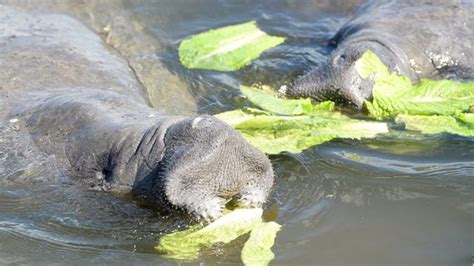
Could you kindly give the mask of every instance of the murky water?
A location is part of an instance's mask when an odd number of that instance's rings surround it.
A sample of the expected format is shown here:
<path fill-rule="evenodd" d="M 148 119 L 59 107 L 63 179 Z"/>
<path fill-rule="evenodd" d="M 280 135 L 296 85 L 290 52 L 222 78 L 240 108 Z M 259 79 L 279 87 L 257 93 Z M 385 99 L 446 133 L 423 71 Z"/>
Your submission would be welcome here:
<path fill-rule="evenodd" d="M 474 140 L 451 135 L 425 136 L 395 134 L 371 140 L 358 141 L 338 140 L 310 149 L 300 154 L 284 154 L 271 157 L 276 173 L 276 182 L 269 202 L 266 206 L 266 218 L 284 225 L 273 249 L 276 256 L 272 264 L 365 265 L 470 265 L 473 252 L 474 174 Z M 238 107 L 238 84 L 258 82 L 278 86 L 313 66 L 320 64 L 331 50 L 324 43 L 343 24 L 359 1 L 261 1 L 179 1 L 0 1 L 27 9 L 63 13 L 78 17 L 125 57 L 147 89 L 151 104 L 158 109 L 171 113 L 216 113 Z M 16 263 L 23 264 L 177 264 L 153 251 L 160 234 L 186 225 L 188 221 L 177 215 L 166 215 L 131 198 L 91 190 L 66 176 L 54 167 L 54 158 L 30 150 L 35 148 L 28 136 L 18 135 L 13 123 L 2 123 L 0 127 L 2 133 L 0 139 L 0 264 Z M 227 73 L 187 70 L 179 64 L 176 48 L 181 40 L 204 30 L 255 19 L 266 32 L 287 37 L 285 44 L 265 53 L 251 65 L 239 71 Z M 203 251 L 199 261 L 211 265 L 217 263 L 240 263 L 240 250 L 246 239 L 242 238 L 227 245 Z M 21 147 L 12 147 L 11 143 L 23 143 Z"/>

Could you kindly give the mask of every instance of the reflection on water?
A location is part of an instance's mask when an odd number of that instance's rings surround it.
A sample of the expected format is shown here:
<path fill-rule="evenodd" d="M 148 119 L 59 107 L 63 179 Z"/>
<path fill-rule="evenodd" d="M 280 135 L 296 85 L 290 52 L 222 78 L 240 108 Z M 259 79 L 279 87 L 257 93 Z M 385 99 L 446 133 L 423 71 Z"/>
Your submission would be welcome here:
<path fill-rule="evenodd" d="M 472 217 L 474 210 L 474 140 L 448 135 L 429 137 L 407 135 L 403 136 L 388 136 L 374 140 L 356 141 L 337 140 L 298 154 L 284 154 L 271 157 L 277 177 L 271 198 L 266 207 L 266 219 L 278 221 L 283 227 L 276 240 L 274 264 L 412 264 L 431 264 L 448 265 L 469 263 L 472 250 Z M 235 108 L 237 104 L 238 84 L 258 82 L 277 86 L 321 62 L 330 51 L 325 42 L 339 28 L 359 1 L 265 1 L 257 4 L 252 1 L 37 1 L 0 1 L 28 9 L 64 13 L 77 17 L 103 37 L 106 42 L 124 56 L 147 89 L 151 104 L 163 112 L 185 114 L 196 112 L 214 113 Z M 54 167 L 54 159 L 38 152 L 29 137 L 16 134 L 14 123 L 5 123 L 0 125 L 0 264 L 14 263 L 47 264 L 54 262 L 129 264 L 175 264 L 153 252 L 160 234 L 187 225 L 188 219 L 178 214 L 167 215 L 130 198 L 91 190 L 69 178 Z M 240 71 L 225 73 L 184 69 L 179 63 L 176 48 L 181 40 L 202 30 L 255 19 L 266 32 L 287 37 L 286 43 L 262 55 L 256 62 Z M 240 250 L 246 238 L 242 238 L 230 244 L 203 251 L 200 260 L 205 263 L 240 263 Z"/>

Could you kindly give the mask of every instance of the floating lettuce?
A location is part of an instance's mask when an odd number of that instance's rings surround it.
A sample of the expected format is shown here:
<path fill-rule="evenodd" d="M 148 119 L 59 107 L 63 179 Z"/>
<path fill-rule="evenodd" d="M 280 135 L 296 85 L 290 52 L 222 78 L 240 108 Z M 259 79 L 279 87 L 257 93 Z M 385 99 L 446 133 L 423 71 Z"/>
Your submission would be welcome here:
<path fill-rule="evenodd" d="M 399 115 L 394 119 L 398 123 L 403 123 L 406 129 L 410 130 L 419 131 L 425 134 L 448 133 L 461 135 L 466 136 L 474 136 L 474 114 L 464 114 L 460 114 L 458 117 L 442 116 L 404 115 Z"/>
<path fill-rule="evenodd" d="M 264 51 L 284 42 L 285 39 L 281 37 L 271 36 L 260 30 L 256 25 L 255 21 L 226 27 L 198 34 L 186 40 L 182 41 L 179 47 L 179 57 L 182 64 L 188 68 L 193 68 L 226 71 L 238 70 L 249 63 L 260 55 Z"/>
<path fill-rule="evenodd" d="M 356 62 L 356 69 L 360 76 L 364 79 L 371 77 L 374 81 L 374 85 L 372 90 L 373 102 L 366 101 L 365 103 L 370 115 L 380 119 L 397 116 L 398 114 L 423 115 L 427 116 L 432 115 L 457 116 L 468 111 L 474 104 L 474 83 L 463 83 L 451 80 L 432 80 L 422 79 L 417 85 L 412 85 L 411 81 L 405 76 L 398 76 L 395 72 L 390 72 L 377 56 L 369 50 Z"/>
<path fill-rule="evenodd" d="M 190 260 L 198 258 L 199 252 L 201 248 L 210 247 L 217 243 L 228 243 L 238 237 L 251 231 L 255 226 L 261 222 L 262 208 L 253 208 L 251 209 L 238 209 L 227 214 L 208 225 L 204 227 L 197 225 L 186 230 L 173 233 L 161 237 L 159 245 L 155 249 L 169 257 L 177 259 L 183 259 Z"/>
<path fill-rule="evenodd" d="M 334 110 L 334 103 L 329 101 L 315 105 L 308 99 L 287 99 L 279 98 L 268 86 L 261 89 L 250 87 L 240 86 L 242 93 L 256 108 L 245 107 L 241 110 L 236 110 L 218 114 L 217 117 L 227 122 L 241 133 L 244 138 L 259 149 L 269 154 L 276 154 L 283 151 L 298 152 L 315 145 L 337 138 L 350 138 L 355 139 L 375 137 L 378 133 L 387 133 L 388 129 L 385 123 L 362 120 L 352 119 Z M 363 79 L 372 78 L 374 82 L 372 102 L 365 101 L 370 116 L 380 119 L 395 117 L 395 122 L 405 124 L 406 129 L 420 131 L 427 134 L 440 133 L 445 132 L 467 136 L 473 136 L 474 121 L 474 114 L 470 113 L 474 107 L 474 83 L 464 83 L 448 80 L 422 80 L 418 85 L 412 85 L 410 80 L 405 76 L 399 76 L 390 72 L 377 56 L 368 50 L 356 63 L 356 69 Z"/>
<path fill-rule="evenodd" d="M 404 124 L 406 129 L 417 131 L 427 134 L 444 133 L 449 133 L 467 136 L 474 136 L 474 116 L 472 112 L 474 105 L 474 83 L 465 83 L 449 80 L 432 80 L 422 79 L 417 85 L 412 85 L 407 76 L 398 76 L 395 72 L 390 72 L 377 56 L 369 50 L 356 62 L 356 70 L 363 79 L 371 78 L 375 81 L 372 92 L 373 102 L 366 101 L 365 103 L 370 115 L 379 119 L 390 117 L 395 117 L 395 122 Z"/>
<path fill-rule="evenodd" d="M 172 259 L 190 260 L 197 259 L 201 248 L 211 247 L 215 244 L 222 243 L 228 243 L 242 235 L 252 231 L 249 240 L 246 242 L 242 251 L 242 260 L 247 265 L 266 265 L 274 256 L 271 250 L 277 233 L 281 226 L 275 222 L 263 223 L 261 218 L 262 212 L 262 208 L 254 208 L 250 209 L 237 209 L 225 215 L 219 219 L 204 227 L 200 225 L 193 226 L 186 230 L 172 233 L 161 237 L 159 245 L 154 248 Z"/>
<path fill-rule="evenodd" d="M 334 102 L 324 102 L 314 106 L 309 99 L 300 99 L 296 100 L 282 99 L 273 94 L 269 88 L 259 89 L 251 87 L 241 86 L 241 91 L 253 104 L 262 109 L 249 108 L 222 113 L 215 116 L 225 121 L 239 131 L 245 139 L 262 151 L 269 154 L 277 154 L 283 151 L 298 152 L 315 145 L 337 138 L 348 138 L 357 139 L 374 137 L 378 134 L 389 132 L 386 123 L 352 119 L 334 110 Z"/>
<path fill-rule="evenodd" d="M 275 257 L 270 248 L 274 245 L 274 241 L 277 233 L 282 226 L 274 222 L 269 222 L 267 223 L 262 223 L 256 226 L 252 231 L 248 240 L 245 244 L 242 250 L 241 256 L 242 260 L 245 265 L 267 265 Z"/>

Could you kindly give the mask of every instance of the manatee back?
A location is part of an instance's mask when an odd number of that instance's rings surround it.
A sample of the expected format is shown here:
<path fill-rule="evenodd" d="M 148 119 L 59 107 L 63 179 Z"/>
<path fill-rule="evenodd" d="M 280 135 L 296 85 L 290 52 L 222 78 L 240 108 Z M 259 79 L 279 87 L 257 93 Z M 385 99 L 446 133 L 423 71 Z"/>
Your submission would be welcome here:
<path fill-rule="evenodd" d="M 144 102 L 143 89 L 125 60 L 115 51 L 107 47 L 99 36 L 94 33 L 80 22 L 73 18 L 65 15 L 55 14 L 28 13 L 16 8 L 0 6 L 0 46 L 0 78 L 4 91 L 20 95 L 31 92 L 38 93 L 45 89 L 66 88 L 74 89 L 80 87 L 94 88 L 100 91 L 112 91 L 126 95 L 134 100 Z"/>

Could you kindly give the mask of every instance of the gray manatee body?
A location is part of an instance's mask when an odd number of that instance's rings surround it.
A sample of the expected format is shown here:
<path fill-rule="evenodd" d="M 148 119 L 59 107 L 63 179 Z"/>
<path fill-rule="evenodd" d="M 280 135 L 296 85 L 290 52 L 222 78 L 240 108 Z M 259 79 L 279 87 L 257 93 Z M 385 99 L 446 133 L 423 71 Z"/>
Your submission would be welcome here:
<path fill-rule="evenodd" d="M 67 175 L 80 178 L 100 189 L 132 193 L 166 207 L 178 207 L 203 218 L 218 217 L 228 198 L 237 197 L 243 205 L 261 205 L 269 194 L 273 181 L 273 174 L 270 161 L 266 156 L 244 140 L 239 133 L 221 121 L 207 115 L 190 117 L 163 115 L 151 108 L 143 94 L 143 87 L 135 78 L 132 71 L 117 52 L 105 46 L 100 38 L 75 19 L 62 15 L 30 13 L 4 6 L 0 6 L 0 83 L 0 119 L 17 123 L 19 132 L 27 132 L 41 151 L 54 156 Z"/>
<path fill-rule="evenodd" d="M 387 0 L 378 0 L 365 3 L 356 13 L 337 33 L 329 42 L 336 47 L 327 61 L 308 73 L 298 78 L 289 87 L 282 87 L 282 92 L 293 97 L 311 97 L 317 100 L 324 100 L 328 99 L 351 104 L 361 109 L 364 99 L 371 99 L 372 80 L 364 80 L 355 72 L 354 63 L 367 49 L 373 51 L 392 70 L 401 75 L 407 75 L 414 85 L 422 78 L 439 79 L 474 79 L 474 1 L 451 1 L 437 0 L 427 1 L 409 0 L 405 1 Z"/>

